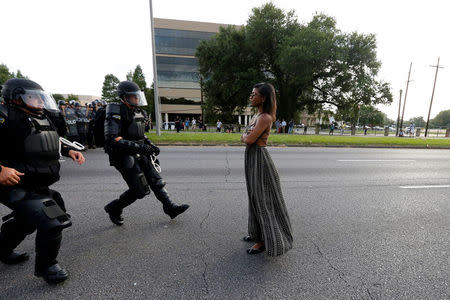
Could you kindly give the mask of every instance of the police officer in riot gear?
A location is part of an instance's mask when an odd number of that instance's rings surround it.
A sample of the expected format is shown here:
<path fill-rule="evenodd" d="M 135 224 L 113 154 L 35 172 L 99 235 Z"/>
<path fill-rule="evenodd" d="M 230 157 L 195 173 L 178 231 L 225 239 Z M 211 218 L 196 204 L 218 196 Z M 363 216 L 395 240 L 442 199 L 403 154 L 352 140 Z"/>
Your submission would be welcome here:
<path fill-rule="evenodd" d="M 65 108 L 67 107 L 67 103 L 63 100 L 59 100 L 58 103 L 58 107 L 60 110 L 60 111 L 64 112 Z"/>
<path fill-rule="evenodd" d="M 8 144 L 0 147 L 0 202 L 12 210 L 10 215 L 3 217 L 0 233 L 0 261 L 7 264 L 15 264 L 25 261 L 30 257 L 25 253 L 20 253 L 14 250 L 24 239 L 28 235 L 37 230 L 36 243 L 35 275 L 43 278 L 49 283 L 58 283 L 67 279 L 68 274 L 56 261 L 61 242 L 63 229 L 72 225 L 70 217 L 65 211 L 64 202 L 60 194 L 48 187 L 59 180 L 59 159 L 60 143 L 56 127 L 45 112 L 57 110 L 56 103 L 49 93 L 44 92 L 41 86 L 31 80 L 14 78 L 5 82 L 0 92 L 6 103 L 0 105 L 0 140 Z M 82 164 L 84 160 L 83 154 L 61 144 L 61 153 Z"/>
<path fill-rule="evenodd" d="M 86 144 L 87 136 L 87 122 L 88 124 L 86 113 L 87 115 L 86 108 L 81 106 L 81 105 L 77 100 L 74 104 L 75 110 L 75 114 L 77 118 L 76 121 L 76 126 L 78 134 L 78 138 L 79 138 L 78 142 L 84 146 Z"/>
<path fill-rule="evenodd" d="M 160 151 L 158 147 L 153 144 L 146 137 L 144 133 L 144 115 L 138 106 L 147 105 L 145 96 L 136 83 L 128 81 L 119 82 L 118 89 L 118 94 L 122 103 L 111 103 L 107 105 L 104 130 L 105 136 L 105 151 L 109 156 L 110 164 L 118 170 L 128 185 L 129 189 L 120 195 L 119 199 L 114 200 L 104 207 L 114 225 L 123 225 L 122 211 L 126 207 L 149 194 L 151 189 L 154 193 L 156 197 L 163 205 L 163 211 L 173 219 L 178 215 L 182 213 L 190 207 L 186 204 L 182 205 L 176 205 L 170 199 L 168 193 L 165 188 L 165 183 L 150 160 L 153 155 L 157 156 Z"/>
<path fill-rule="evenodd" d="M 74 106 L 75 101 L 71 100 L 70 102 L 69 100 L 69 105 L 65 110 L 65 116 L 67 127 L 67 139 L 71 141 L 75 141 L 79 142 L 79 136 L 77 128 L 77 118 L 78 120 Z"/>
<path fill-rule="evenodd" d="M 58 107 L 56 107 L 52 104 L 56 101 L 52 100 L 54 101 L 49 101 L 44 107 L 44 112 L 47 117 L 50 118 L 51 122 L 54 124 L 57 129 L 58 135 L 64 137 L 67 133 L 67 125 L 65 120 L 64 113 L 65 101 L 61 100 L 58 101 Z M 49 96 L 53 98 L 50 93 Z"/>
<path fill-rule="evenodd" d="M 90 149 L 92 148 L 95 149 L 96 147 L 94 143 L 94 125 L 96 111 L 95 110 L 95 103 L 94 101 L 88 105 L 87 119 L 88 121 L 87 140 L 89 150 Z"/>

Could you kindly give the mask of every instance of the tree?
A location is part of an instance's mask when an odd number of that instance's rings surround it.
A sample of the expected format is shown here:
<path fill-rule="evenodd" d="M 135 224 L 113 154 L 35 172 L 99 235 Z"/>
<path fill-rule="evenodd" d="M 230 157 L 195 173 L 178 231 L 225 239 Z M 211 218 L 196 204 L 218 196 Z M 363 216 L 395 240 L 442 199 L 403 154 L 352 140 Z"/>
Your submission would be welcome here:
<path fill-rule="evenodd" d="M 153 84 L 151 88 L 146 88 L 145 87 L 144 92 L 147 102 L 148 105 L 141 108 L 143 109 L 147 112 L 150 117 L 151 115 L 152 120 L 155 120 L 154 107 L 154 91 Z"/>
<path fill-rule="evenodd" d="M 0 85 L 1 85 L 8 80 L 12 78 L 23 78 L 28 79 L 28 77 L 24 76 L 19 69 L 18 71 L 17 69 L 17 74 L 13 73 L 15 72 L 10 72 L 8 67 L 4 64 L 0 64 Z"/>
<path fill-rule="evenodd" d="M 17 69 L 17 72 L 15 76 L 15 78 L 23 78 L 28 79 L 28 77 L 24 76 L 19 69 L 18 71 Z"/>
<path fill-rule="evenodd" d="M 336 20 L 323 14 L 317 14 L 307 25 L 299 24 L 293 11 L 285 12 L 270 3 L 253 10 L 246 25 L 239 29 L 221 29 L 215 37 L 200 44 L 196 55 L 199 59 L 200 72 L 204 79 L 204 86 L 207 106 L 218 107 L 222 113 L 235 111 L 240 103 L 230 98 L 231 88 L 239 87 L 243 78 L 248 79 L 247 90 L 256 82 L 265 81 L 273 83 L 276 89 L 278 101 L 278 113 L 280 117 L 289 119 L 295 116 L 297 112 L 305 108 L 310 112 L 326 108 L 331 105 L 335 109 L 355 123 L 358 113 L 358 106 L 363 105 L 387 104 L 393 102 L 389 84 L 376 80 L 380 64 L 376 57 L 376 36 L 354 33 L 344 33 L 336 28 Z"/>
<path fill-rule="evenodd" d="M 251 55 L 251 47 L 246 39 L 246 33 L 244 28 L 241 29 L 230 26 L 220 28 L 219 33 L 210 40 L 202 41 L 198 47 L 196 55 L 199 59 L 200 74 L 204 77 L 202 86 L 206 100 L 204 106 L 205 116 L 205 120 L 212 121 L 218 117 L 225 122 L 234 122 L 233 112 L 242 110 L 247 106 L 250 93 L 253 85 L 259 81 L 263 81 L 265 77 L 261 70 L 255 65 Z"/>
<path fill-rule="evenodd" d="M 52 95 L 56 102 L 57 101 L 62 100 L 66 101 L 66 100 L 63 95 L 59 94 L 52 94 Z"/>
<path fill-rule="evenodd" d="M 420 117 L 415 117 L 410 119 L 407 123 L 411 123 L 415 124 L 416 127 L 425 127 L 426 123 L 426 122 L 422 116 L 418 116 Z"/>
<path fill-rule="evenodd" d="M 430 121 L 431 125 L 437 127 L 450 126 L 450 110 L 446 110 L 438 113 L 438 114 L 435 118 Z"/>
<path fill-rule="evenodd" d="M 146 87 L 146 82 L 145 77 L 143 73 L 143 71 L 140 65 L 137 65 L 133 73 L 132 77 L 132 81 L 137 84 L 140 88 L 142 90 L 144 90 Z M 128 75 L 127 73 L 127 77 L 128 79 Z"/>
<path fill-rule="evenodd" d="M 385 119 L 387 118 L 386 114 L 385 114 L 377 109 L 373 106 L 367 105 L 365 105 L 360 107 L 359 114 L 359 124 L 365 125 L 376 126 L 380 126 L 384 125 Z"/>
<path fill-rule="evenodd" d="M 13 78 L 13 74 L 9 72 L 9 68 L 4 64 L 0 64 L 0 85 L 1 85 L 9 79 Z"/>
<path fill-rule="evenodd" d="M 129 81 L 133 81 L 133 73 L 134 72 L 130 71 L 126 74 L 126 79 Z"/>
<path fill-rule="evenodd" d="M 73 100 L 78 101 L 79 99 L 78 95 L 70 94 L 67 96 L 67 99 L 68 101 Z"/>
<path fill-rule="evenodd" d="M 119 99 L 117 93 L 117 87 L 119 83 L 120 82 L 118 78 L 112 74 L 107 74 L 105 77 L 103 84 L 102 91 L 102 98 L 104 99 L 108 102 L 114 102 L 119 101 Z"/>

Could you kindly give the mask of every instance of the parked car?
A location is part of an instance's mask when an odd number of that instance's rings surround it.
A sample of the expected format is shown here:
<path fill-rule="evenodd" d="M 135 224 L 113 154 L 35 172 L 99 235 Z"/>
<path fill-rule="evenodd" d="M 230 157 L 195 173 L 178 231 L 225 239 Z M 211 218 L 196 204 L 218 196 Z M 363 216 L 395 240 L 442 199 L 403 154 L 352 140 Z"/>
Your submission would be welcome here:
<path fill-rule="evenodd" d="M 163 122 L 161 126 L 163 128 L 161 129 L 168 130 L 175 130 L 175 122 Z"/>

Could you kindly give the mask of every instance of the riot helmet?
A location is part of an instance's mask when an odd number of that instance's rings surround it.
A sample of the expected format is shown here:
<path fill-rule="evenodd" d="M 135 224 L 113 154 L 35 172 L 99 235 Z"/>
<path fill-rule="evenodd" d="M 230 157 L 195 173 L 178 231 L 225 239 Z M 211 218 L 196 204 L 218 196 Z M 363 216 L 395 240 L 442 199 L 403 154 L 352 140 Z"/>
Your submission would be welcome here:
<path fill-rule="evenodd" d="M 77 101 L 74 101 L 74 107 L 77 108 L 81 108 L 81 104 Z"/>
<path fill-rule="evenodd" d="M 120 99 L 125 102 L 132 106 L 136 107 L 137 106 L 146 106 L 147 102 L 144 94 L 136 83 L 129 81 L 123 81 L 119 83 L 117 92 Z"/>
<path fill-rule="evenodd" d="M 67 105 L 65 101 L 63 100 L 59 100 L 58 102 L 58 106 Z"/>
<path fill-rule="evenodd" d="M 107 104 L 106 100 L 101 100 L 100 103 L 102 106 L 106 106 Z"/>
<path fill-rule="evenodd" d="M 43 113 L 44 108 L 48 110 L 58 110 L 56 102 L 50 93 L 45 92 L 41 86 L 35 82 L 27 79 L 19 78 L 8 79 L 3 85 L 2 90 L 2 96 L 7 103 L 16 105 L 21 106 L 32 113 L 39 115 Z M 12 102 L 15 100 L 20 100 L 20 103 Z"/>

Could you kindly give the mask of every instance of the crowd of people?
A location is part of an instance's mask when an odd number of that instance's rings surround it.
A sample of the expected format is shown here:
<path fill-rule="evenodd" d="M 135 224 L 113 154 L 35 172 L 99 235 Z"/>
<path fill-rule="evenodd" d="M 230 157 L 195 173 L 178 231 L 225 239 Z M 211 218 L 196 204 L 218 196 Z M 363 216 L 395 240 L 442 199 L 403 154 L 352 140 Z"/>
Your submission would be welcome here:
<path fill-rule="evenodd" d="M 182 130 L 188 131 L 190 130 L 194 131 L 198 130 L 202 131 L 206 131 L 206 125 L 203 121 L 201 117 L 197 120 L 195 117 L 189 118 L 189 117 L 184 119 L 184 120 L 177 115 L 174 124 L 175 122 L 175 128 L 178 133 Z"/>

